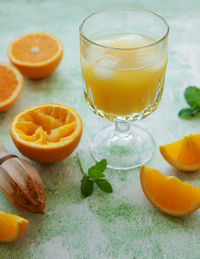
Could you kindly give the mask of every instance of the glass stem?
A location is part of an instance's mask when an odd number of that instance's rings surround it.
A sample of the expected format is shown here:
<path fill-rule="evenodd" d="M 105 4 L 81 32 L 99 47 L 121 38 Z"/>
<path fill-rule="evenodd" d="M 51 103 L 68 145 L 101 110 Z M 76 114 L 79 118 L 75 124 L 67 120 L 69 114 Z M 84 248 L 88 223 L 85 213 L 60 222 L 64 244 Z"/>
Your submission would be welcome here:
<path fill-rule="evenodd" d="M 115 126 L 114 135 L 118 137 L 123 138 L 129 137 L 132 133 L 131 130 L 131 126 L 129 122 L 125 121 L 117 121 L 116 123 L 115 121 Z"/>

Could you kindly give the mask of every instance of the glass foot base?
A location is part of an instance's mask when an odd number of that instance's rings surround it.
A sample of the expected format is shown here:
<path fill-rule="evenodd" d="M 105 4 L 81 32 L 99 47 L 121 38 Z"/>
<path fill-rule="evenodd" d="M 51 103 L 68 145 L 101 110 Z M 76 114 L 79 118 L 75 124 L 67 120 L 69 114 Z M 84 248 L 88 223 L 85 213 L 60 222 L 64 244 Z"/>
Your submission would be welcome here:
<path fill-rule="evenodd" d="M 108 168 L 119 170 L 129 170 L 140 166 L 150 160 L 154 152 L 155 146 L 154 140 L 150 134 L 144 129 L 140 127 L 133 125 L 129 126 L 128 132 L 126 128 L 123 132 L 123 124 L 120 130 L 115 128 L 119 126 L 116 122 L 116 124 L 102 129 L 98 131 L 95 135 L 92 140 L 91 147 L 91 153 L 95 160 L 98 161 L 105 158 L 108 164 Z"/>

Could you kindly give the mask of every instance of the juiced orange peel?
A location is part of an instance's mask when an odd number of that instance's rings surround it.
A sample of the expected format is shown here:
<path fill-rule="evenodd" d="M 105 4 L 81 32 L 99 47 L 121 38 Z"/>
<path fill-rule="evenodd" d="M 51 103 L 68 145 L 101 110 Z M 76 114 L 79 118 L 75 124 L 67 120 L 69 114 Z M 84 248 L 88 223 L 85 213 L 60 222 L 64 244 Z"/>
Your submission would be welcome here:
<path fill-rule="evenodd" d="M 142 189 L 146 197 L 152 204 L 155 207 L 162 212 L 169 215 L 174 216 L 185 216 L 192 213 L 197 210 L 200 206 L 200 188 L 196 187 L 192 185 L 181 181 L 177 178 L 173 176 L 167 176 L 154 169 L 150 169 L 144 166 L 142 166 L 140 170 L 140 181 Z"/>
<path fill-rule="evenodd" d="M 174 167 L 180 170 L 187 171 L 193 171 L 200 170 L 200 134 L 191 134 L 188 136 L 186 136 L 182 139 L 171 143 L 166 145 L 161 145 L 160 147 L 160 151 L 164 159 L 170 164 Z"/>
<path fill-rule="evenodd" d="M 80 140 L 82 133 L 82 121 L 80 117 L 76 111 L 71 108 L 64 105 L 58 104 L 45 104 L 32 107 L 23 111 L 16 116 L 13 121 L 10 128 L 11 132 L 11 135 L 16 146 L 22 154 L 28 157 L 33 160 L 41 162 L 55 162 L 65 158 L 66 157 L 71 154 L 78 144 Z"/>

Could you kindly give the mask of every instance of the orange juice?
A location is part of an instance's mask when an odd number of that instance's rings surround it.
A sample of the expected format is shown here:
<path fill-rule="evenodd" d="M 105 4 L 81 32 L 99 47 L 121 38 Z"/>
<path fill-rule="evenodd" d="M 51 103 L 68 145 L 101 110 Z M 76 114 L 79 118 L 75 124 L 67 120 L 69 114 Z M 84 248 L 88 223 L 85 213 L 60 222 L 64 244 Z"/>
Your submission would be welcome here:
<path fill-rule="evenodd" d="M 96 44 L 91 45 L 83 42 L 81 48 L 81 62 L 82 72 L 85 83 L 85 96 L 86 100 L 94 111 L 106 115 L 110 114 L 122 117 L 133 114 L 138 115 L 142 114 L 143 117 L 156 109 L 161 97 L 164 83 L 165 72 L 167 63 L 167 51 L 159 50 L 159 44 L 155 46 L 153 43 L 153 39 L 140 34 L 116 34 L 102 37 L 95 40 Z"/>

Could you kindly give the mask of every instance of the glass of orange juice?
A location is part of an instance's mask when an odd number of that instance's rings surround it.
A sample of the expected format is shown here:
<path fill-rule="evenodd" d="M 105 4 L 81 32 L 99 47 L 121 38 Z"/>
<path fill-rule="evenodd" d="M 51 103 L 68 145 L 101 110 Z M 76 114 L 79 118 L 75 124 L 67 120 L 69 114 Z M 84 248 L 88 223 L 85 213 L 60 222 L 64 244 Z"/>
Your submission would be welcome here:
<path fill-rule="evenodd" d="M 80 27 L 80 57 L 84 88 L 85 99 L 92 111 L 99 116 L 115 122 L 115 124 L 97 131 L 91 142 L 91 151 L 93 156 L 97 161 L 106 158 L 108 163 L 108 167 L 113 169 L 126 170 L 140 166 L 146 162 L 151 158 L 154 151 L 154 141 L 151 135 L 144 129 L 135 125 L 131 122 L 143 119 L 152 113 L 157 107 L 160 101 L 163 91 L 167 61 L 167 51 L 169 27 L 166 21 L 160 16 L 150 11 L 127 8 L 114 8 L 99 11 L 88 16 L 82 23 Z"/>

